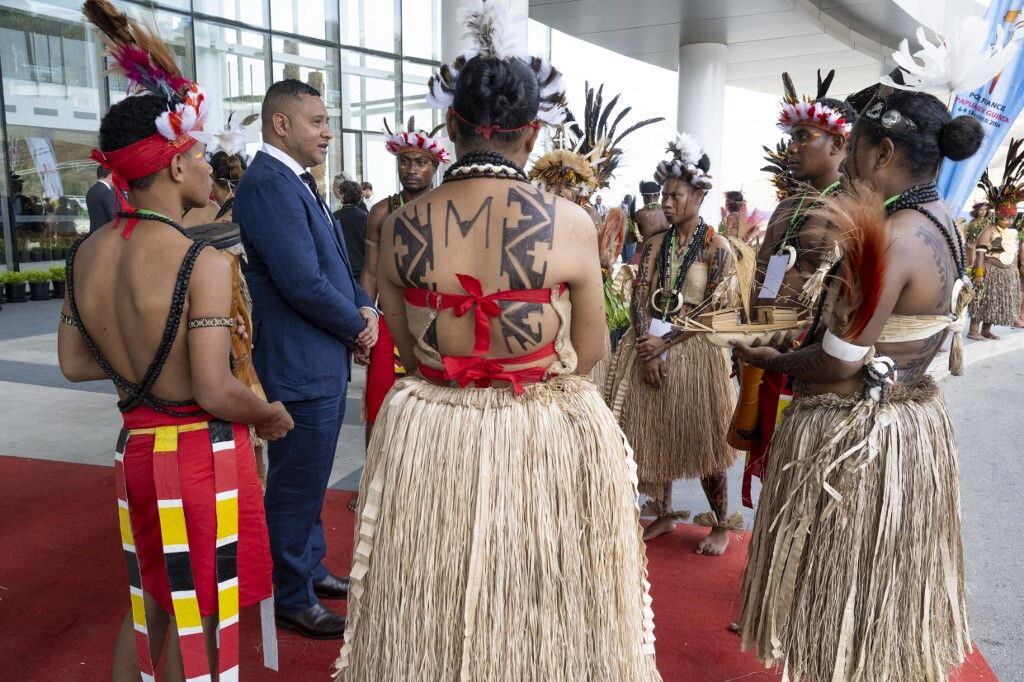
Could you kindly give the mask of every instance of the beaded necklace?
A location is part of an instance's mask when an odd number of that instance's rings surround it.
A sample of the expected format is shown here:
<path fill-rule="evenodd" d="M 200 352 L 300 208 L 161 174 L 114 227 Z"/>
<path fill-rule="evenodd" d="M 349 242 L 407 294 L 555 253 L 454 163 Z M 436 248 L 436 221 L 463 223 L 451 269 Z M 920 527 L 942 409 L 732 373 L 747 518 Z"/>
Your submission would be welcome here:
<path fill-rule="evenodd" d="M 652 203 L 648 203 L 644 204 L 643 208 L 646 209 L 651 209 L 662 208 L 662 204 L 659 202 L 650 202 Z"/>
<path fill-rule="evenodd" d="M 185 234 L 184 228 L 179 223 L 168 217 L 157 212 L 146 209 L 137 209 L 133 212 L 121 211 L 118 214 L 119 217 L 129 219 L 141 219 L 157 221 L 168 225 L 174 228 L 183 234 Z"/>
<path fill-rule="evenodd" d="M 789 224 L 782 240 L 778 247 L 777 252 L 780 255 L 786 252 L 791 245 L 791 240 L 795 238 L 802 227 L 809 217 L 811 210 L 820 204 L 821 199 L 839 187 L 841 183 L 837 180 L 822 190 L 806 211 L 803 211 L 804 204 L 809 192 L 804 192 L 801 196 L 799 203 L 792 216 L 790 217 Z"/>
<path fill-rule="evenodd" d="M 692 237 L 685 253 L 680 261 L 676 264 L 677 240 L 677 230 L 672 229 L 670 235 L 662 240 L 659 253 L 659 262 L 658 285 L 651 297 L 651 307 L 662 314 L 662 319 L 667 319 L 669 315 L 677 312 L 681 309 L 683 302 L 681 290 L 687 274 L 707 240 L 709 229 L 705 221 L 700 217 L 698 226 Z M 675 306 L 671 307 L 670 294 L 675 294 Z"/>
<path fill-rule="evenodd" d="M 526 172 L 519 166 L 499 153 L 482 151 L 475 151 L 462 156 L 456 163 L 452 164 L 444 174 L 442 182 L 448 182 L 476 178 L 507 179 L 529 183 Z"/>

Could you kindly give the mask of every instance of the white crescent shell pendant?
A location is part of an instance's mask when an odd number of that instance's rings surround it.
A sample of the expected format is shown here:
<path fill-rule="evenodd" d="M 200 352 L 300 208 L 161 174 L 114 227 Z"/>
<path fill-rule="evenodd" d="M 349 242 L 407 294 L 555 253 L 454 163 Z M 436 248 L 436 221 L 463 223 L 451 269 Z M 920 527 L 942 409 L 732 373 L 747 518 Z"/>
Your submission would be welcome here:
<path fill-rule="evenodd" d="M 787 272 L 793 268 L 797 260 L 797 252 L 794 246 L 788 245 L 783 248 L 783 252 L 787 253 L 788 261 L 786 267 Z"/>
<path fill-rule="evenodd" d="M 683 297 L 681 293 L 675 291 L 676 303 L 674 307 L 666 311 L 663 310 L 658 304 L 659 295 L 663 293 L 664 289 L 659 287 L 652 293 L 650 301 L 651 308 L 657 311 L 666 313 L 668 315 L 674 314 L 681 310 L 683 303 Z"/>

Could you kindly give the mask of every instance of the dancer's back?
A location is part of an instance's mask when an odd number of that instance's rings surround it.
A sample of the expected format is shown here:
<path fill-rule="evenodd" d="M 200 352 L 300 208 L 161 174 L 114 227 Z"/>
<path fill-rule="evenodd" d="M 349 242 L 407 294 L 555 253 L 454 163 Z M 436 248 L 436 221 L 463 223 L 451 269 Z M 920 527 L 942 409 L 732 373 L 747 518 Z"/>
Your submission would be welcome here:
<path fill-rule="evenodd" d="M 105 358 L 117 372 L 132 382 L 139 383 L 153 360 L 162 341 L 180 268 L 194 242 L 172 228 L 155 221 L 143 221 L 136 227 L 131 239 L 124 240 L 119 229 L 100 229 L 80 245 L 72 264 L 75 303 L 83 324 Z M 203 284 L 210 277 L 223 279 L 229 267 L 210 247 L 198 255 L 184 299 L 176 336 L 161 372 L 152 389 L 153 394 L 167 400 L 180 401 L 194 398 L 191 378 L 190 361 L 184 329 L 190 316 L 201 317 L 206 313 L 190 314 L 194 303 L 217 306 L 220 291 Z M 125 392 L 118 387 L 119 395 L 123 400 Z"/>
<path fill-rule="evenodd" d="M 570 339 L 578 358 L 574 371 L 585 375 L 602 355 L 606 332 L 596 237 L 592 222 L 580 207 L 517 180 L 479 178 L 448 182 L 389 217 L 383 228 L 380 283 L 383 308 L 395 316 L 394 333 L 404 361 L 411 364 L 415 334 L 410 334 L 406 308 L 406 289 L 420 289 L 437 293 L 465 295 L 467 291 L 459 274 L 479 281 L 482 295 L 503 291 L 543 291 L 566 285 L 572 309 Z M 526 356 L 555 341 L 562 324 L 558 311 L 544 302 L 498 300 L 501 313 L 489 319 L 489 344 L 484 356 L 494 358 Z M 471 356 L 477 348 L 474 313 L 457 314 L 438 314 L 436 325 L 425 339 L 442 356 Z M 552 357 L 524 363 L 523 367 L 550 365 Z"/>

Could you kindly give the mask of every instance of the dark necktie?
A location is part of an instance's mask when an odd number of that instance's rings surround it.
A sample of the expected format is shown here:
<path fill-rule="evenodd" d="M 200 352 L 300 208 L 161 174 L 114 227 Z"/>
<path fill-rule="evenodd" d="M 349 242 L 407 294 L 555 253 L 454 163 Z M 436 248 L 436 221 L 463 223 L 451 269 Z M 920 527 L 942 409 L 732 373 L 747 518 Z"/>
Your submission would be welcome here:
<path fill-rule="evenodd" d="M 312 192 L 322 210 L 325 210 L 325 204 L 320 194 L 319 194 L 316 182 L 312 174 L 308 172 L 304 172 L 299 176 L 306 184 Z"/>

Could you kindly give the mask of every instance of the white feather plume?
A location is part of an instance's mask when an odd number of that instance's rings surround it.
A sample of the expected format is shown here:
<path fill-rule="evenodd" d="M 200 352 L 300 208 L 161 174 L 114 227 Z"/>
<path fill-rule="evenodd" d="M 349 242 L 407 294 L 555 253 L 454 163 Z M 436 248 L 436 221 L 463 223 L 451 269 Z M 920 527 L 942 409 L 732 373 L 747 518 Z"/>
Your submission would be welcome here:
<path fill-rule="evenodd" d="M 512 29 L 514 24 L 525 20 L 522 16 L 511 16 L 505 0 L 486 0 L 477 8 L 463 10 L 460 19 L 467 29 L 463 37 L 470 39 L 483 57 L 504 60 L 521 56 L 516 44 L 515 34 Z"/>
<path fill-rule="evenodd" d="M 704 154 L 702 147 L 695 137 L 685 132 L 677 133 L 675 145 L 679 152 L 679 157 L 682 162 L 687 165 L 696 165 L 701 159 Z"/>
<path fill-rule="evenodd" d="M 989 25 L 982 17 L 970 17 L 956 23 L 951 33 L 942 41 L 933 43 L 928 40 L 923 28 L 919 28 L 916 35 L 921 48 L 912 54 L 906 39 L 901 42 L 899 50 L 893 54 L 893 59 L 903 72 L 904 84 L 897 83 L 887 75 L 880 82 L 891 87 L 907 90 L 940 90 L 953 91 L 972 90 L 998 75 L 1015 56 L 1020 47 L 1021 37 L 1017 32 L 1011 33 L 1008 42 L 1006 30 L 1001 26 L 997 26 L 994 44 L 989 43 Z"/>

